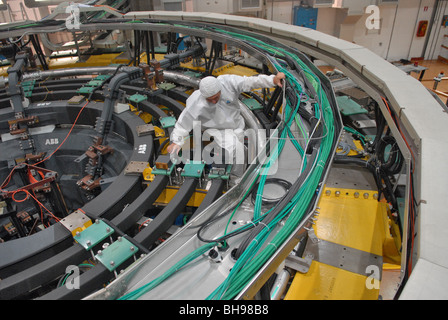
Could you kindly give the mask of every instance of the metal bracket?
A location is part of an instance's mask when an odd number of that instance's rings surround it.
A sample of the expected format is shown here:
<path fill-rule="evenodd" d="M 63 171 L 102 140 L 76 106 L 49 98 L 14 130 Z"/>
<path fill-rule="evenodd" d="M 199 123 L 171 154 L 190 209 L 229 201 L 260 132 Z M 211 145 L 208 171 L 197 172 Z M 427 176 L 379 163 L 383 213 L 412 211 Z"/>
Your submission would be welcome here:
<path fill-rule="evenodd" d="M 90 218 L 89 218 L 83 213 L 79 210 L 77 210 L 72 213 L 66 217 L 60 220 L 61 224 L 72 233 L 73 236 L 75 236 L 77 232 L 80 232 L 84 230 L 88 227 L 92 225 L 92 222 Z"/>
<path fill-rule="evenodd" d="M 301 273 L 306 273 L 308 272 L 310 267 L 313 260 L 313 256 L 311 254 L 307 254 L 304 259 L 297 256 L 291 255 L 288 256 L 285 261 L 285 266 L 295 270 Z"/>
<path fill-rule="evenodd" d="M 185 165 L 182 173 L 181 176 L 186 177 L 191 177 L 200 179 L 201 177 L 205 167 L 205 163 L 204 163 L 200 161 L 188 161 Z"/>
<path fill-rule="evenodd" d="M 77 242 L 87 250 L 90 250 L 96 245 L 114 233 L 115 230 L 101 220 L 96 220 L 95 223 L 81 232 L 77 233 L 74 238 Z"/>
<path fill-rule="evenodd" d="M 124 172 L 125 175 L 139 175 L 143 173 L 144 169 L 148 167 L 149 163 L 148 162 L 132 161 L 131 161 L 125 169 Z"/>
<path fill-rule="evenodd" d="M 155 129 L 153 125 L 151 124 L 146 124 L 144 125 L 140 125 L 136 127 L 137 135 L 139 136 L 152 135 L 150 134 L 154 135 Z"/>
<path fill-rule="evenodd" d="M 371 274 L 367 274 L 368 267 L 373 266 L 377 266 L 381 273 L 373 275 L 378 277 L 381 281 L 381 274 L 383 258 L 379 255 L 331 242 L 317 238 L 312 227 L 308 231 L 309 240 L 306 245 L 304 252 L 305 259 L 310 258 L 321 263 L 361 275 L 366 276 Z"/>
<path fill-rule="evenodd" d="M 176 123 L 176 119 L 173 117 L 164 117 L 160 119 L 160 120 L 162 127 L 162 128 L 167 128 L 174 127 Z"/>
<path fill-rule="evenodd" d="M 133 245 L 130 241 L 122 237 L 118 237 L 117 241 L 116 241 L 109 245 L 105 250 L 99 251 L 94 257 L 99 261 L 110 271 L 114 271 L 118 267 L 124 262 L 138 252 L 138 248 Z"/>

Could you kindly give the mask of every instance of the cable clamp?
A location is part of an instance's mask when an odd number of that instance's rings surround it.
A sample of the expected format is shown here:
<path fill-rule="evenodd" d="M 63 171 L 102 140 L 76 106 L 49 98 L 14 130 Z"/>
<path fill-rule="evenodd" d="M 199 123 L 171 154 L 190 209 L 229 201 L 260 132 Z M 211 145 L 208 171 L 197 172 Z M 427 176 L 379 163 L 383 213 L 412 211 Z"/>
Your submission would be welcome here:
<path fill-rule="evenodd" d="M 270 227 L 263 222 L 262 221 L 258 223 L 261 224 L 265 226 L 268 230 L 269 231 L 271 231 Z"/>

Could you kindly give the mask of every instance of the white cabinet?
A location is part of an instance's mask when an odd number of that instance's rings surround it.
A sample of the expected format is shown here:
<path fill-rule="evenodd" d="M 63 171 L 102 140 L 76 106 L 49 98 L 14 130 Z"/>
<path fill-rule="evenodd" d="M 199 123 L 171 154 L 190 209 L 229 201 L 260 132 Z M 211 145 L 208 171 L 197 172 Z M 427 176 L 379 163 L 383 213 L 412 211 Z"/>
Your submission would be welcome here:
<path fill-rule="evenodd" d="M 193 3 L 193 10 L 196 12 L 203 12 L 224 13 L 230 13 L 234 12 L 234 7 L 233 0 L 194 0 Z"/>
<path fill-rule="evenodd" d="M 263 0 L 193 0 L 193 10 L 196 12 L 202 12 L 225 13 L 252 12 L 262 11 L 263 7 Z"/>
<path fill-rule="evenodd" d="M 375 0 L 335 0 L 333 7 L 336 8 L 348 8 L 348 15 L 363 15 L 365 12 L 366 7 L 370 5 L 377 5 L 379 1 Z"/>
<path fill-rule="evenodd" d="M 328 7 L 332 7 L 335 1 L 336 0 L 308 0 L 307 3 L 309 5 L 313 7 L 314 8 Z"/>

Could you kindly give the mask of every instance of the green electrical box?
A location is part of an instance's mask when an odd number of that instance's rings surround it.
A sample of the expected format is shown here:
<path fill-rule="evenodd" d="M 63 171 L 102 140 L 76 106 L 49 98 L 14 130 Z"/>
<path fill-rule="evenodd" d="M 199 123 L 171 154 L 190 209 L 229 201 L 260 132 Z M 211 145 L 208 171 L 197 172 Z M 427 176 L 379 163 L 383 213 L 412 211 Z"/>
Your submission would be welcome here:
<path fill-rule="evenodd" d="M 82 231 L 78 233 L 74 236 L 74 240 L 77 242 L 87 250 L 91 249 L 109 236 L 114 233 L 115 230 L 104 222 L 100 220 L 96 220 L 92 225 Z"/>
<path fill-rule="evenodd" d="M 123 263 L 131 257 L 138 252 L 138 248 L 133 245 L 130 241 L 120 236 L 116 241 L 111 244 L 105 249 L 95 255 L 95 258 L 103 264 L 109 271 L 113 271 Z"/>

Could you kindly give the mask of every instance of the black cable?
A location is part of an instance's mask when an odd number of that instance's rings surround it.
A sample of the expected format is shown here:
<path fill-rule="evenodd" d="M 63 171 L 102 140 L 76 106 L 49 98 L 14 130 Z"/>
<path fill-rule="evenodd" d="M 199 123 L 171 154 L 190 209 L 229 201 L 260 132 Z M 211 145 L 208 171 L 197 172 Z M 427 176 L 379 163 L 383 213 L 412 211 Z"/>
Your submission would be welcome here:
<path fill-rule="evenodd" d="M 165 146 L 166 146 L 169 141 L 170 143 L 170 140 L 169 139 L 165 139 L 160 145 L 155 155 L 156 159 L 161 153 L 161 152 Z"/>
<path fill-rule="evenodd" d="M 264 110 L 265 106 L 265 103 L 262 98 L 253 92 L 252 91 L 250 92 L 245 92 L 245 94 L 247 94 L 257 101 L 263 108 Z"/>
<path fill-rule="evenodd" d="M 197 235 L 198 239 L 205 243 L 218 242 L 222 242 L 232 237 L 247 231 L 254 227 L 253 223 L 246 229 L 231 233 L 221 237 L 217 239 L 207 239 L 205 238 L 201 235 L 204 231 L 207 228 L 212 224 L 221 219 L 225 217 L 233 211 L 237 206 L 237 204 L 236 204 L 232 206 L 223 211 L 215 217 L 211 217 L 206 221 L 200 225 L 196 226 L 201 228 L 197 231 Z M 247 192 L 246 197 L 241 200 L 240 203 L 247 199 L 248 195 L 252 193 L 254 189 L 254 184 L 252 187 L 252 191 Z"/>
<path fill-rule="evenodd" d="M 109 83 L 112 78 L 117 74 L 119 70 L 122 66 L 127 66 L 124 64 L 120 64 L 116 69 L 112 75 L 107 79 L 99 85 L 93 88 L 91 92 L 90 92 L 88 97 L 87 98 L 88 101 L 92 101 L 92 97 L 95 92 L 99 89 L 103 87 L 105 84 Z"/>
<path fill-rule="evenodd" d="M 334 158 L 334 162 L 338 164 L 352 164 L 363 167 L 367 168 L 372 174 L 374 178 L 379 192 L 378 199 L 380 198 L 381 193 L 384 193 L 385 198 L 391 203 L 395 211 L 398 207 L 396 198 L 393 191 L 393 187 L 391 183 L 389 178 L 382 169 L 368 161 L 363 160 L 358 158 L 346 156 L 336 155 Z M 385 186 L 384 187 L 382 181 L 384 181 Z"/>
<path fill-rule="evenodd" d="M 267 225 L 276 218 L 276 217 L 288 204 L 297 193 L 305 181 L 305 180 L 312 168 L 312 166 L 308 165 L 298 178 L 292 185 L 290 189 L 267 215 L 263 220 L 263 224 L 258 224 L 242 242 L 235 254 L 235 258 L 238 259 L 246 249 L 252 241 L 265 227 Z M 314 163 L 315 158 L 316 158 L 318 153 L 318 149 L 314 148 L 307 162 L 310 164 Z"/>
<path fill-rule="evenodd" d="M 404 162 L 404 158 L 400 151 L 397 143 L 394 137 L 389 135 L 381 138 L 377 144 L 376 148 L 377 160 L 381 163 L 380 167 L 386 174 L 390 176 L 396 174 L 398 174 L 401 170 Z M 391 146 L 388 156 L 386 160 L 386 147 Z"/>
<path fill-rule="evenodd" d="M 229 214 L 235 209 L 236 205 L 235 205 L 222 212 L 222 213 L 215 217 L 208 220 L 201 225 L 200 224 L 200 229 L 198 230 L 197 235 L 198 239 L 205 243 L 218 242 L 222 242 L 234 236 L 243 232 L 247 231 L 247 230 L 235 232 L 228 234 L 217 239 L 208 239 L 203 237 L 202 234 L 204 231 L 206 229 L 212 224 L 217 221 L 225 217 Z M 253 226 L 252 224 L 250 228 L 254 227 Z"/>
<path fill-rule="evenodd" d="M 279 185 L 284 189 L 286 194 L 288 192 L 292 185 L 292 183 L 286 180 L 278 178 L 268 178 L 270 179 L 266 179 L 265 184 L 275 184 Z M 279 202 L 282 198 L 283 197 L 280 197 L 276 199 L 268 199 L 262 196 L 262 204 L 265 205 L 271 205 Z M 257 183 L 251 193 L 251 197 L 252 203 L 255 203 L 259 183 Z"/>
<path fill-rule="evenodd" d="M 145 48 L 147 60 L 147 64 L 150 65 L 150 44 L 149 35 L 149 31 L 147 31 L 143 33 L 143 35 L 145 42 Z"/>
<path fill-rule="evenodd" d="M 381 113 L 380 108 L 379 110 L 378 104 L 375 103 L 375 109 L 374 109 L 376 124 L 377 130 L 375 138 L 372 144 L 371 149 L 370 151 L 374 152 L 375 151 L 380 140 L 383 135 L 384 130 L 386 125 L 386 123 L 385 119 Z"/>

